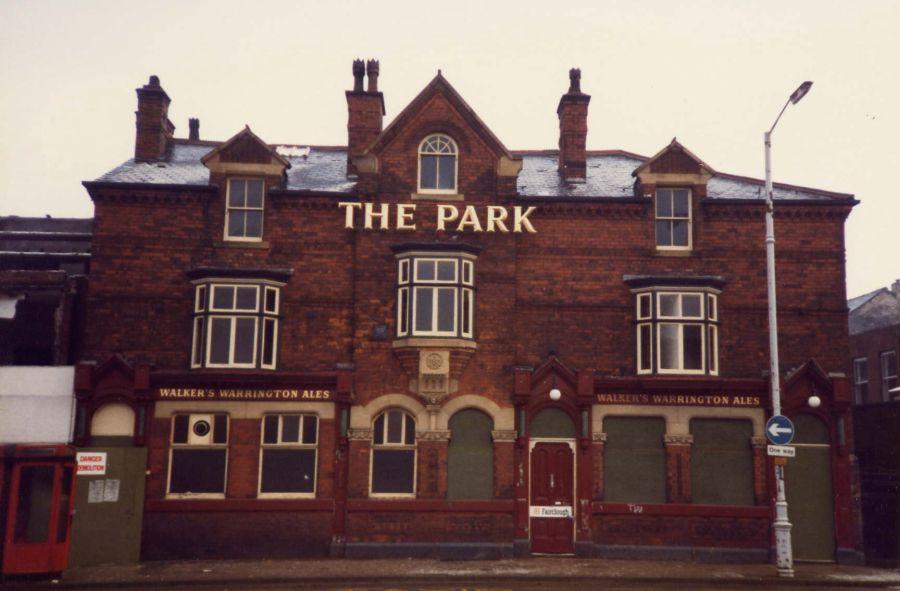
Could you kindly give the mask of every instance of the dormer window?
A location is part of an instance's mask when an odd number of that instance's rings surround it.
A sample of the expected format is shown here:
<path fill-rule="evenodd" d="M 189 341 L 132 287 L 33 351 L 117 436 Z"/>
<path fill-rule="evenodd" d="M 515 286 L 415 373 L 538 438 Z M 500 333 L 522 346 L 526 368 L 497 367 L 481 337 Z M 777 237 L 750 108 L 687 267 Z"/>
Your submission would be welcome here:
<path fill-rule="evenodd" d="M 262 240 L 264 203 L 264 184 L 262 179 L 256 178 L 230 178 L 228 181 L 225 222 L 225 240 L 242 241 L 258 241 Z"/>
<path fill-rule="evenodd" d="M 446 135 L 436 134 L 427 137 L 419 146 L 419 181 L 418 192 L 423 193 L 440 193 L 453 194 L 457 193 L 457 161 L 458 151 L 455 142 Z"/>
<path fill-rule="evenodd" d="M 686 188 L 661 188 L 656 191 L 655 225 L 656 229 L 656 245 L 658 250 L 690 250 L 692 246 L 691 236 L 692 232 L 691 207 L 691 191 Z"/>

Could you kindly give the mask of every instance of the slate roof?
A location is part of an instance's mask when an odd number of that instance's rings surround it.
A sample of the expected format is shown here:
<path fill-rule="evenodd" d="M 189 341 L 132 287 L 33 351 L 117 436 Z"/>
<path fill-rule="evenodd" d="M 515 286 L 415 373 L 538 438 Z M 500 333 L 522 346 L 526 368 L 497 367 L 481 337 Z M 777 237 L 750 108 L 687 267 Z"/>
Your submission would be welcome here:
<path fill-rule="evenodd" d="M 855 335 L 875 329 L 895 325 L 900 327 L 900 279 L 890 289 L 882 288 L 847 301 L 850 308 L 849 319 L 850 334 Z"/>
<path fill-rule="evenodd" d="M 582 183 L 567 183 L 561 180 L 557 170 L 557 156 L 555 150 L 513 152 L 514 156 L 523 158 L 523 167 L 518 177 L 518 192 L 525 197 L 562 197 L 567 198 L 590 197 L 623 198 L 634 197 L 634 178 L 631 173 L 645 161 L 645 157 L 622 151 L 589 152 L 587 160 L 587 180 Z M 160 162 L 135 162 L 132 158 L 98 178 L 96 182 L 187 185 L 208 186 L 209 172 L 201 162 L 201 158 L 216 147 L 216 143 L 191 144 L 177 139 L 167 159 Z M 341 193 L 353 193 L 355 180 L 346 176 L 346 147 L 310 147 L 307 156 L 296 155 L 284 156 L 292 163 L 287 172 L 286 190 Z M 758 180 L 719 172 L 708 182 L 708 199 L 764 199 L 763 182 Z M 853 195 L 779 184 L 775 184 L 775 200 L 852 199 Z M 284 154 L 305 152 L 299 149 L 280 151 Z"/>
<path fill-rule="evenodd" d="M 0 218 L 0 257 L 18 255 L 33 255 L 53 253 L 60 254 L 85 254 L 90 252 L 91 233 L 93 220 L 89 218 L 66 218 L 6 216 Z"/>

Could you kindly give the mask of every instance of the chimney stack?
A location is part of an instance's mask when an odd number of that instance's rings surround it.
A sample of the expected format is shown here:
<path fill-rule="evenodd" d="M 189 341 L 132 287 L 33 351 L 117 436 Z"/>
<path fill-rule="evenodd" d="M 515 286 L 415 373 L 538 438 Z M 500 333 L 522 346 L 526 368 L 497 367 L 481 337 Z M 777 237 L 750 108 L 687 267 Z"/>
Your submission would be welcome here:
<path fill-rule="evenodd" d="M 200 123 L 198 118 L 189 118 L 189 141 L 200 141 L 199 130 Z"/>
<path fill-rule="evenodd" d="M 375 60 L 370 60 L 366 63 L 358 59 L 353 61 L 354 86 L 352 91 L 345 91 L 348 107 L 348 124 L 347 175 L 356 174 L 356 169 L 353 163 L 353 157 L 361 154 L 378 136 L 382 132 L 383 118 L 385 112 L 383 94 L 377 90 L 377 84 L 379 73 L 379 62 Z M 363 78 L 368 73 L 368 89 L 364 91 Z"/>
<path fill-rule="evenodd" d="M 581 76 L 580 69 L 572 68 L 569 72 L 570 83 L 568 92 L 561 97 L 557 111 L 560 129 L 558 169 L 564 180 L 572 182 L 584 181 L 586 177 L 586 146 L 588 105 L 591 97 L 581 92 L 580 80 Z"/>
<path fill-rule="evenodd" d="M 169 140 L 173 137 L 175 127 L 168 118 L 168 107 L 171 100 L 161 86 L 157 76 L 151 75 L 147 84 L 136 90 L 138 98 L 138 107 L 136 113 L 136 128 L 135 161 L 149 161 L 163 159 L 167 152 Z"/>

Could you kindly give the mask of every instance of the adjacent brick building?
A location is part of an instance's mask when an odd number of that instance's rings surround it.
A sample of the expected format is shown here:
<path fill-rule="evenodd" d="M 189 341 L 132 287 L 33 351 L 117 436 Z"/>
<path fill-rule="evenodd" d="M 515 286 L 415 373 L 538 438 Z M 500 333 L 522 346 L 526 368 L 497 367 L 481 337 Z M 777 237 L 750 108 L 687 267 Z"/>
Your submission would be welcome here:
<path fill-rule="evenodd" d="M 166 93 L 155 76 L 138 90 L 136 157 L 85 185 L 96 206 L 86 360 L 77 380 L 79 442 L 90 442 L 93 415 L 110 402 L 130 407 L 132 443 L 149 449 L 142 556 L 152 558 L 215 556 L 400 555 L 506 556 L 532 553 L 766 560 L 770 552 L 774 489 L 762 431 L 770 406 L 768 394 L 763 182 L 716 171 L 674 139 L 650 159 L 620 150 L 586 151 L 588 104 L 576 69 L 558 105 L 560 149 L 520 152 L 508 150 L 440 73 L 384 128 L 385 100 L 378 88 L 378 62 L 355 62 L 348 104 L 348 146 L 269 145 L 246 128 L 225 142 L 202 141 L 194 119 L 188 139 L 174 138 Z M 851 195 L 776 184 L 780 334 L 786 412 L 798 423 L 801 469 L 788 473 L 797 557 L 852 561 L 859 558 L 858 524 L 850 476 L 854 470 L 845 354 L 844 221 L 856 202 Z M 824 401 L 817 409 L 806 405 L 813 393 Z"/>

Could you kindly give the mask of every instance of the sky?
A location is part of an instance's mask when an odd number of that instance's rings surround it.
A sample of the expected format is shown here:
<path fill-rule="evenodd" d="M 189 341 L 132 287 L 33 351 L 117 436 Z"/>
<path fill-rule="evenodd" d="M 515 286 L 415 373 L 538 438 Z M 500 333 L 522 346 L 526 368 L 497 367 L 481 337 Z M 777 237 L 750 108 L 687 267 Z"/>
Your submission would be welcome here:
<path fill-rule="evenodd" d="M 426 1 L 175 1 L 171 2 L 0 0 L 0 215 L 89 217 L 93 206 L 80 182 L 95 178 L 133 156 L 135 89 L 155 73 L 172 100 L 169 113 L 178 137 L 187 137 L 187 118 L 199 117 L 201 139 L 227 139 L 247 124 L 269 143 L 346 145 L 346 90 L 352 87 L 351 63 L 354 58 L 379 58 L 388 123 L 440 70 L 509 149 L 556 148 L 558 137 L 557 102 L 567 88 L 569 67 L 581 67 L 583 92 L 591 94 L 588 149 L 622 149 L 651 156 L 675 137 L 716 170 L 763 178 L 763 136 L 792 91 L 804 80 L 815 81 L 810 94 L 785 114 L 772 137 L 774 180 L 853 194 L 861 201 L 846 224 L 847 292 L 851 297 L 900 280 L 900 197 L 892 192 L 890 173 L 900 168 L 900 102 L 900 34 L 900 1 L 683 1 Z"/>

